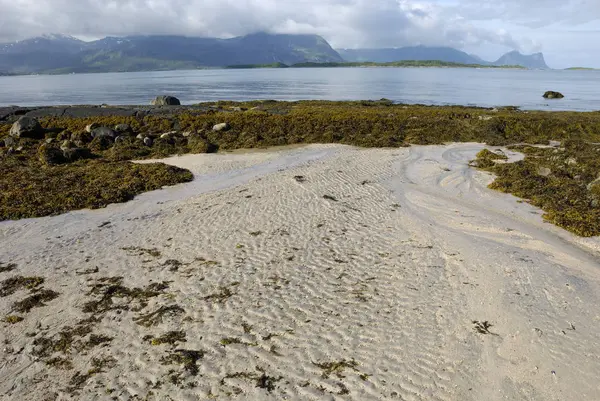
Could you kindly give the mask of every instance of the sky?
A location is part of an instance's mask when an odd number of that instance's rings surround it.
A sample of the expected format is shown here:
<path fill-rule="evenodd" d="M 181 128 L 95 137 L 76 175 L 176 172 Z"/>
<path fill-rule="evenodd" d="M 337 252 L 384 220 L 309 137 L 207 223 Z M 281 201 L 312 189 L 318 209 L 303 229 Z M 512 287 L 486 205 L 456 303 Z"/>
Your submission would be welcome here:
<path fill-rule="evenodd" d="M 495 60 L 507 51 L 518 50 L 524 53 L 543 52 L 548 65 L 553 68 L 576 66 L 600 67 L 600 0 L 0 0 L 0 42 L 24 39 L 47 33 L 63 33 L 87 40 L 111 36 L 147 34 L 170 34 L 227 38 L 260 31 L 279 33 L 313 33 L 321 35 L 335 48 L 362 48 L 398 47 L 412 45 L 451 46 L 491 61 Z"/>

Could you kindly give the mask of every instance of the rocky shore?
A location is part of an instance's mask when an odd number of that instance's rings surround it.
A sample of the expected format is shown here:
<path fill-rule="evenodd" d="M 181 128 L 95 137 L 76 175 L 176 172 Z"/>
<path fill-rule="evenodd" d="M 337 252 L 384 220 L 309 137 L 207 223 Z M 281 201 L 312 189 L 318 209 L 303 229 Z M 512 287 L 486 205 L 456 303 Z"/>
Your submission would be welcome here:
<path fill-rule="evenodd" d="M 456 142 L 479 142 L 494 146 L 507 145 L 519 148 L 526 156 L 523 162 L 504 164 L 484 159 L 479 166 L 499 175 L 493 188 L 517 195 L 544 209 L 548 220 L 579 235 L 586 236 L 600 235 L 600 161 L 598 156 L 600 137 L 600 113 L 549 112 L 526 112 L 513 108 L 486 109 L 455 106 L 442 107 L 394 104 L 388 100 L 353 102 L 333 102 L 319 101 L 285 102 L 270 101 L 205 103 L 191 106 L 180 106 L 176 98 L 158 97 L 152 106 L 113 106 L 9 107 L 0 109 L 0 160 L 4 173 L 0 180 L 3 194 L 0 203 L 0 218 L 7 219 L 41 216 L 86 207 L 99 207 L 129 199 L 143 191 L 190 180 L 192 174 L 159 165 L 141 167 L 130 162 L 136 160 L 161 158 L 174 155 L 301 144 L 336 143 L 365 147 L 399 147 Z M 104 175 L 109 171 L 132 171 L 141 168 L 163 169 L 164 175 L 154 171 L 142 181 L 137 179 L 130 185 Z M 67 188 L 59 183 L 82 179 L 84 174 L 94 176 L 96 188 Z M 13 202 L 14 196 L 23 199 L 20 203 Z M 46 196 L 40 198 L 37 192 L 43 190 Z M 560 144 L 548 149 L 550 143 Z M 37 200 L 30 205 L 27 199 Z"/>

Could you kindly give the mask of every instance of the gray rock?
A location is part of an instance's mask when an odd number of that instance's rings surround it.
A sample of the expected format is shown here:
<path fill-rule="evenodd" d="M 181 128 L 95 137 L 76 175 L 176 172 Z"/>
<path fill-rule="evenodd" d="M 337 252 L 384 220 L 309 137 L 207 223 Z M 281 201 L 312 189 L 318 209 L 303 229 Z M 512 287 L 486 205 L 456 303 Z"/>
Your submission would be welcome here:
<path fill-rule="evenodd" d="M 107 127 L 100 127 L 92 129 L 91 134 L 92 138 L 101 137 L 106 137 L 114 139 L 117 135 L 117 133 L 111 129 Z"/>
<path fill-rule="evenodd" d="M 138 134 L 136 137 L 136 139 L 141 140 L 145 139 L 143 138 L 145 137 L 141 134 Z"/>
<path fill-rule="evenodd" d="M 114 144 L 125 142 L 127 139 L 127 137 L 123 135 L 119 135 L 121 136 L 117 136 L 114 141 L 116 143 Z"/>
<path fill-rule="evenodd" d="M 120 134 L 129 133 L 133 132 L 129 124 L 119 124 L 114 127 L 114 131 L 115 131 Z"/>
<path fill-rule="evenodd" d="M 564 98 L 564 95 L 562 93 L 554 91 L 548 91 L 544 93 L 543 97 L 547 99 L 560 99 Z"/>
<path fill-rule="evenodd" d="M 183 138 L 184 137 L 188 137 L 194 134 L 190 131 L 186 131 L 182 133 Z"/>
<path fill-rule="evenodd" d="M 172 96 L 157 96 L 151 103 L 151 105 L 158 106 L 177 105 L 181 105 L 180 100 Z"/>
<path fill-rule="evenodd" d="M 17 138 L 22 138 L 44 139 L 45 131 L 36 119 L 26 116 L 22 116 L 15 122 L 11 128 L 10 132 L 10 136 Z"/>
<path fill-rule="evenodd" d="M 45 143 L 50 144 L 54 143 L 57 140 L 54 138 L 47 138 L 45 141 Z"/>
<path fill-rule="evenodd" d="M 148 146 L 152 146 L 153 144 L 153 139 L 150 137 L 144 137 L 143 141 L 144 145 Z"/>
<path fill-rule="evenodd" d="M 225 131 L 227 131 L 231 129 L 231 126 L 227 123 L 221 123 L 213 126 L 212 130 L 216 132 Z"/>
<path fill-rule="evenodd" d="M 17 145 L 17 140 L 14 138 L 9 136 L 9 137 L 4 138 L 4 145 L 7 147 L 13 147 Z"/>

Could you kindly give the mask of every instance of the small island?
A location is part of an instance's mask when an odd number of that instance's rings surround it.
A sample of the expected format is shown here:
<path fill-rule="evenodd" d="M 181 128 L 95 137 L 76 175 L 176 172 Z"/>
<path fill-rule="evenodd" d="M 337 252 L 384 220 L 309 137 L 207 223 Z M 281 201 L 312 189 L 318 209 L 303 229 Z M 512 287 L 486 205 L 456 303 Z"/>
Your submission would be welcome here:
<path fill-rule="evenodd" d="M 336 68 L 381 67 L 400 68 L 423 67 L 454 68 L 462 68 L 511 69 L 528 69 L 519 65 L 511 65 L 501 66 L 478 64 L 469 64 L 449 62 L 438 60 L 403 60 L 400 61 L 380 63 L 374 62 L 327 62 L 323 63 L 311 62 L 306 62 L 289 65 L 281 63 L 233 65 L 225 67 L 227 69 L 246 69 L 269 68 Z"/>

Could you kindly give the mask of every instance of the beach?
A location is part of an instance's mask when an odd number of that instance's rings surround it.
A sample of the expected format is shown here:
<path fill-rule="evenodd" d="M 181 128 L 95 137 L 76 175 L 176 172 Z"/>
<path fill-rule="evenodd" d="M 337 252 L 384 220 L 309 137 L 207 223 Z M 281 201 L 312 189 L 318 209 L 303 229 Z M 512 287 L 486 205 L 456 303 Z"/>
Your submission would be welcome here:
<path fill-rule="evenodd" d="M 0 279 L 4 284 L 0 307 L 4 314 L 22 317 L 22 322 L 1 323 L 0 392 L 6 400 L 118 399 L 157 400 L 597 400 L 600 396 L 600 237 L 581 238 L 541 219 L 543 212 L 511 195 L 486 188 L 495 177 L 468 165 L 485 146 L 474 142 L 443 145 L 364 149 L 336 144 L 175 156 L 159 161 L 191 170 L 194 181 L 138 195 L 134 200 L 95 210 L 79 210 L 56 216 L 0 222 Z M 5 281 L 14 276 L 37 279 L 9 287 Z M 523 155 L 502 148 L 512 162 Z M 19 302 L 39 294 L 33 307 Z"/>

